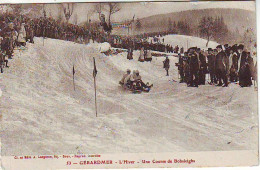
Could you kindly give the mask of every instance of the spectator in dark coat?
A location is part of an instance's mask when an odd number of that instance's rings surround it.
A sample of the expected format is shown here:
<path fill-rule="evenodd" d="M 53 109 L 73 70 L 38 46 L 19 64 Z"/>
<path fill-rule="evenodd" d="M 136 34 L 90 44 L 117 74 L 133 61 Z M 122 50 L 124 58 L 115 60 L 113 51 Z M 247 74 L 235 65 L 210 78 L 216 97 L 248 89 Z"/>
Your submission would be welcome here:
<path fill-rule="evenodd" d="M 239 64 L 238 69 L 239 67 L 239 85 L 242 87 L 248 87 L 252 85 L 251 75 L 250 68 L 250 64 L 251 66 L 253 62 L 251 57 L 248 52 L 244 51 L 243 52 L 244 48 L 243 44 L 238 46 L 239 59 L 238 64 Z"/>
<path fill-rule="evenodd" d="M 163 67 L 165 68 L 166 72 L 166 76 L 169 76 L 169 71 L 168 73 L 170 66 L 170 61 L 167 55 L 166 58 L 163 62 Z"/>
<path fill-rule="evenodd" d="M 219 86 L 227 87 L 228 86 L 227 73 L 227 58 L 226 54 L 223 50 L 221 45 L 219 45 L 215 48 L 217 48 L 218 54 L 216 56 L 216 73 L 219 83 L 218 81 L 218 86 Z M 224 86 L 223 83 L 224 81 Z M 222 83 L 222 79 L 223 81 Z"/>
<path fill-rule="evenodd" d="M 194 87 L 198 87 L 198 80 L 199 64 L 199 60 L 198 56 L 195 52 L 195 50 L 196 49 L 192 48 L 189 50 L 190 62 L 190 84 L 188 86 Z"/>
<path fill-rule="evenodd" d="M 212 84 L 217 83 L 216 75 L 215 74 L 215 67 L 216 57 L 213 53 L 213 49 L 212 48 L 208 48 L 208 57 L 207 55 L 208 63 L 208 69 L 210 76 L 210 80 L 211 80 L 210 84 Z"/>
<path fill-rule="evenodd" d="M 207 70 L 206 59 L 206 58 L 202 53 L 199 47 L 198 49 L 197 47 L 197 51 L 199 59 L 199 64 L 200 62 L 199 69 L 199 85 L 205 85 L 205 79 Z"/>

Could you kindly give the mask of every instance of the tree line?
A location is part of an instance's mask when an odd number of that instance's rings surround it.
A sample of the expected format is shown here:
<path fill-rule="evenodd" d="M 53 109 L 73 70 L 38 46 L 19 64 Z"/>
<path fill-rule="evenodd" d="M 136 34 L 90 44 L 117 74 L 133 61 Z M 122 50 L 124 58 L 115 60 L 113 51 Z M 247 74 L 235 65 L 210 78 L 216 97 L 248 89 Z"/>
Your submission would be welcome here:
<path fill-rule="evenodd" d="M 222 16 L 220 17 L 218 16 L 214 18 L 212 17 L 202 17 L 199 23 L 198 28 L 199 34 L 202 38 L 206 38 L 207 39 L 207 43 L 206 46 L 207 46 L 209 41 L 212 40 L 219 42 L 220 42 L 224 40 L 225 41 L 227 36 L 229 32 L 227 25 L 226 25 Z"/>

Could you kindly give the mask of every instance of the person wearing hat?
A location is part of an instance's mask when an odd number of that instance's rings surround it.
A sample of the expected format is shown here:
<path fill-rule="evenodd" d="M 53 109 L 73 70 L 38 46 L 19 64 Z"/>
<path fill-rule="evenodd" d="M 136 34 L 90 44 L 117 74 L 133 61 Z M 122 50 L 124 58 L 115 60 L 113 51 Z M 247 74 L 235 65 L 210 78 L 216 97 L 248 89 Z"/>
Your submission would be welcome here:
<path fill-rule="evenodd" d="M 244 45 L 241 44 L 237 47 L 238 61 L 237 65 L 238 64 L 237 69 L 238 73 L 241 67 L 241 60 L 243 65 L 244 61 L 245 63 L 246 53 L 242 50 L 244 49 Z M 243 61 L 242 58 L 242 53 L 243 55 Z"/>
<path fill-rule="evenodd" d="M 138 70 L 135 70 L 134 74 L 135 72 L 133 79 L 134 77 L 134 81 L 141 80 L 141 78 L 140 74 Z"/>
<path fill-rule="evenodd" d="M 170 66 L 170 61 L 167 55 L 166 58 L 163 62 L 163 67 L 166 71 L 166 76 L 169 76 L 169 71 L 168 73 Z"/>
<path fill-rule="evenodd" d="M 133 75 L 130 79 L 130 80 L 132 84 L 131 83 L 131 88 L 136 89 L 137 87 L 140 88 L 142 88 L 138 90 L 142 90 L 148 88 L 150 88 L 154 85 L 149 85 L 149 83 L 146 83 L 146 84 L 143 82 L 138 70 L 135 70 L 133 73 Z"/>
<path fill-rule="evenodd" d="M 119 82 L 119 84 L 124 85 L 128 84 L 127 83 L 127 82 L 126 78 L 131 75 L 131 70 L 129 69 L 128 68 L 125 74 L 124 74 L 122 78 Z"/>
<path fill-rule="evenodd" d="M 17 37 L 18 46 L 22 46 L 20 45 L 25 46 L 26 44 L 26 36 L 25 23 L 22 23 L 20 28 L 18 32 L 18 39 Z"/>
<path fill-rule="evenodd" d="M 179 45 L 175 46 L 174 53 L 178 53 L 179 51 L 179 46 L 177 46 Z"/>
<path fill-rule="evenodd" d="M 132 60 L 133 58 L 133 50 L 130 46 L 127 51 L 127 58 L 128 60 Z"/>
<path fill-rule="evenodd" d="M 212 48 L 208 48 L 208 57 L 207 55 L 208 63 L 208 69 L 210 76 L 210 80 L 211 80 L 210 84 L 213 85 L 215 83 L 217 83 L 217 81 L 215 73 L 215 65 L 216 57 L 213 52 L 213 49 Z"/>
<path fill-rule="evenodd" d="M 200 48 L 196 48 L 198 49 L 196 51 L 199 58 L 199 78 L 198 76 L 199 80 L 199 85 L 205 85 L 205 80 L 207 69 L 206 58 L 202 53 Z"/>
<path fill-rule="evenodd" d="M 30 43 L 34 43 L 34 39 L 33 41 L 34 37 L 34 23 L 32 19 L 29 20 L 27 25 L 25 25 L 26 35 L 26 42 L 29 40 Z M 55 27 L 55 31 L 54 32 L 55 36 L 53 37 L 57 38 L 56 33 L 57 35 L 57 29 L 56 31 L 57 27 Z"/>
<path fill-rule="evenodd" d="M 229 63 L 229 70 L 228 68 L 229 72 L 229 78 L 230 82 L 236 82 L 238 78 L 237 71 L 236 72 L 237 68 L 236 67 L 238 60 L 237 52 L 236 52 L 237 50 L 235 46 L 233 46 L 230 48 Z"/>
<path fill-rule="evenodd" d="M 145 60 L 146 61 L 150 61 L 151 63 L 152 59 L 152 53 L 150 49 L 148 47 L 147 52 L 147 54 Z"/>
<path fill-rule="evenodd" d="M 144 51 L 144 47 L 141 47 L 140 52 L 140 53 L 138 61 L 143 62 L 144 62 L 144 54 L 145 56 Z"/>
<path fill-rule="evenodd" d="M 190 72 L 190 80 L 188 86 L 191 87 L 198 87 L 198 80 L 199 64 L 199 59 L 197 53 L 195 53 L 195 49 L 197 48 L 190 48 L 189 51 L 190 61 L 189 59 L 190 65 L 189 64 Z"/>
<path fill-rule="evenodd" d="M 228 64 L 227 59 L 228 59 L 225 52 L 223 50 L 221 45 L 218 45 L 216 48 L 218 52 L 218 54 L 216 56 L 216 74 L 218 81 L 219 81 L 217 86 L 221 86 L 226 87 L 228 86 L 227 73 L 227 62 Z M 223 83 L 224 81 L 224 86 Z M 223 81 L 222 83 L 222 79 Z"/>
<path fill-rule="evenodd" d="M 182 57 L 181 53 L 178 54 L 179 59 L 178 66 L 178 72 L 180 75 L 180 83 L 183 83 L 184 81 L 184 72 L 183 59 L 183 55 Z"/>
<path fill-rule="evenodd" d="M 180 52 L 182 55 L 184 53 L 184 49 L 185 48 L 181 47 Z"/>
<path fill-rule="evenodd" d="M 244 51 L 244 45 L 239 44 L 241 45 L 238 46 L 238 51 L 239 59 L 238 63 L 239 85 L 242 87 L 248 87 L 252 85 L 251 74 L 250 70 L 250 66 L 252 62 L 250 54 L 248 52 Z"/>
<path fill-rule="evenodd" d="M 224 49 L 223 49 L 227 56 L 229 56 L 230 48 L 228 44 L 225 44 L 224 47 Z"/>
<path fill-rule="evenodd" d="M 7 27 L 3 28 L 0 33 L 0 36 L 3 37 L 2 43 L 1 44 L 1 48 L 6 55 L 11 59 L 12 58 L 14 46 L 13 47 L 14 41 L 13 39 L 15 34 L 14 24 L 11 22 L 10 22 Z"/>

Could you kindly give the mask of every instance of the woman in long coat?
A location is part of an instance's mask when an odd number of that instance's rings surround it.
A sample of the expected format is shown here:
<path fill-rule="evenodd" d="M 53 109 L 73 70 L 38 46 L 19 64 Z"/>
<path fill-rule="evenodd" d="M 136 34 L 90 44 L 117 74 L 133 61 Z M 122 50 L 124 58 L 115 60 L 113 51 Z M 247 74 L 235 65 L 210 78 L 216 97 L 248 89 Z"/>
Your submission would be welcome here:
<path fill-rule="evenodd" d="M 144 48 L 143 46 L 140 50 L 140 53 L 139 60 L 137 61 L 144 62 Z"/>
<path fill-rule="evenodd" d="M 250 57 L 250 53 L 243 51 L 240 57 L 241 57 L 240 67 L 239 72 L 239 85 L 242 87 L 248 87 L 252 85 L 252 81 L 251 79 L 252 75 L 251 74 L 250 67 L 252 67 L 253 61 L 251 55 Z"/>
<path fill-rule="evenodd" d="M 21 26 L 20 31 L 19 29 L 17 41 L 19 46 L 21 45 L 24 46 L 26 45 L 26 36 L 25 23 L 22 23 Z"/>

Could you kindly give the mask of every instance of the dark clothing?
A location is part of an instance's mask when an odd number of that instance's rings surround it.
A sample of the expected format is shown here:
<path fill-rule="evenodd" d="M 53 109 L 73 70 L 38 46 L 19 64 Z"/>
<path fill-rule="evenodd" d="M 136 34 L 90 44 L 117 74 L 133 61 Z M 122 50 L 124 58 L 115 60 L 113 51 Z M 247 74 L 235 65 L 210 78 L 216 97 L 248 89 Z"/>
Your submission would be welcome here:
<path fill-rule="evenodd" d="M 178 68 L 180 76 L 180 80 L 181 78 L 180 82 L 183 82 L 184 80 L 184 73 L 183 62 L 183 58 L 180 54 L 179 59 Z"/>
<path fill-rule="evenodd" d="M 208 69 L 210 76 L 211 83 L 216 83 L 216 80 L 215 67 L 216 56 L 212 54 L 207 56 L 208 62 Z"/>
<path fill-rule="evenodd" d="M 222 85 L 222 79 L 224 82 L 225 86 L 228 86 L 227 72 L 228 58 L 226 55 L 227 54 L 223 51 L 220 51 L 216 56 L 216 72 L 217 78 L 219 82 L 219 85 Z"/>
<path fill-rule="evenodd" d="M 197 87 L 198 85 L 198 80 L 199 64 L 199 59 L 196 53 L 192 53 L 190 57 L 190 86 L 194 86 Z"/>
<path fill-rule="evenodd" d="M 127 59 L 132 60 L 133 58 L 133 50 L 130 48 L 129 50 L 128 48 Z"/>
<path fill-rule="evenodd" d="M 226 73 L 226 71 L 220 69 L 216 69 L 216 76 L 219 82 L 218 85 L 222 85 L 223 83 L 224 81 L 224 85 L 227 86 L 228 86 L 228 79 Z M 223 79 L 223 82 L 222 81 Z"/>
<path fill-rule="evenodd" d="M 232 56 L 232 63 L 228 63 L 230 64 L 229 65 L 231 64 L 231 67 L 229 71 L 229 76 L 230 82 L 237 82 L 238 78 L 237 69 L 238 71 L 238 57 L 236 53 L 233 53 Z"/>
<path fill-rule="evenodd" d="M 165 68 L 166 72 L 166 76 L 169 76 L 169 72 L 168 72 L 170 65 L 170 61 L 167 57 L 163 62 L 163 67 Z"/>
<path fill-rule="evenodd" d="M 219 52 L 216 56 L 216 64 L 215 62 L 216 66 L 215 64 L 216 69 L 221 70 L 224 72 L 225 70 L 226 72 L 227 61 L 228 63 L 227 58 L 227 57 L 224 51 Z"/>
<path fill-rule="evenodd" d="M 199 55 L 200 64 L 199 75 L 199 84 L 204 85 L 205 85 L 205 79 L 207 70 L 206 57 L 201 53 L 197 54 Z"/>
<path fill-rule="evenodd" d="M 198 57 L 196 53 L 194 53 L 190 55 L 190 69 L 193 70 L 198 71 L 199 69 L 199 61 Z"/>
<path fill-rule="evenodd" d="M 190 68 L 188 63 L 185 63 L 184 66 L 184 82 L 188 84 L 189 86 L 190 82 Z"/>
<path fill-rule="evenodd" d="M 250 69 L 250 65 L 254 64 L 253 63 L 253 60 L 251 56 L 250 56 L 245 52 L 243 51 L 241 55 L 240 54 L 241 58 L 239 73 L 239 85 L 242 87 L 247 87 L 252 85 L 251 74 Z"/>

